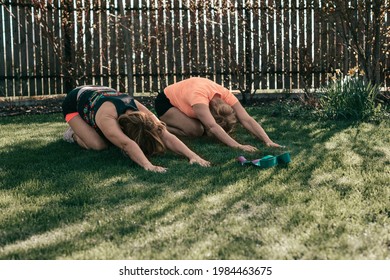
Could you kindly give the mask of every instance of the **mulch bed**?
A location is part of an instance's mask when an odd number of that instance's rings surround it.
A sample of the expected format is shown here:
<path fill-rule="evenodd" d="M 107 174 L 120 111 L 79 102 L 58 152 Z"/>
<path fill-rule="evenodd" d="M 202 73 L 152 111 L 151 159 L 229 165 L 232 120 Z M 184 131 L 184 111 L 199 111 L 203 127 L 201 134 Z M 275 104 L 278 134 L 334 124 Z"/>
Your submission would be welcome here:
<path fill-rule="evenodd" d="M 51 97 L 39 97 L 35 98 L 12 101 L 2 100 L 0 97 L 0 117 L 23 115 L 44 114 L 61 113 L 62 111 L 61 105 L 66 95 L 62 94 L 57 96 Z M 292 100 L 299 100 L 298 95 L 287 96 L 284 94 L 264 94 L 262 95 L 258 95 L 252 98 L 245 103 L 243 103 L 239 95 L 236 96 L 241 100 L 241 102 L 244 107 L 255 106 L 261 106 L 265 104 L 269 104 L 276 101 L 289 99 Z M 154 102 L 155 96 L 138 96 L 135 98 L 149 109 L 154 109 Z"/>
<path fill-rule="evenodd" d="M 61 113 L 62 111 L 61 107 L 64 97 L 58 98 L 49 98 L 37 100 L 8 101 L 0 101 L 0 117 L 12 116 L 23 115 L 44 114 Z M 144 104 L 147 108 L 152 109 L 154 105 L 154 97 L 137 97 L 137 100 Z"/>
<path fill-rule="evenodd" d="M 57 113 L 62 111 L 61 107 L 62 101 L 58 100 L 59 99 L 54 100 L 41 100 L 33 102 L 7 102 L 0 105 L 0 117 L 11 116 L 21 115 L 38 114 L 46 114 Z"/>

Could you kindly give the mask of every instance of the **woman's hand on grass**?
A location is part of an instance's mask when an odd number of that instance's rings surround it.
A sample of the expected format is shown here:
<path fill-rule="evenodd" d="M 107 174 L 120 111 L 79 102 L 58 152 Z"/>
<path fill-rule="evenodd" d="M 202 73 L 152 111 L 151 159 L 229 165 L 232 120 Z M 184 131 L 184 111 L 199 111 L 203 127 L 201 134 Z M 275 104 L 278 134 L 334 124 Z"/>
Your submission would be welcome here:
<path fill-rule="evenodd" d="M 256 147 L 249 145 L 242 145 L 238 146 L 238 148 L 246 152 L 254 152 L 258 150 Z"/>
<path fill-rule="evenodd" d="M 191 164 L 195 164 L 194 163 L 201 165 L 199 166 L 208 167 L 212 164 L 208 161 L 207 161 L 196 155 L 196 156 L 193 157 L 189 159 L 189 163 Z"/>
<path fill-rule="evenodd" d="M 151 164 L 149 165 L 144 166 L 144 168 L 145 170 L 159 173 L 165 173 L 167 170 L 167 168 L 159 166 L 156 166 Z"/>
<path fill-rule="evenodd" d="M 266 142 L 265 145 L 268 147 L 283 148 L 285 148 L 285 146 L 282 146 L 278 144 L 273 142 L 274 141 L 268 141 L 270 142 Z"/>

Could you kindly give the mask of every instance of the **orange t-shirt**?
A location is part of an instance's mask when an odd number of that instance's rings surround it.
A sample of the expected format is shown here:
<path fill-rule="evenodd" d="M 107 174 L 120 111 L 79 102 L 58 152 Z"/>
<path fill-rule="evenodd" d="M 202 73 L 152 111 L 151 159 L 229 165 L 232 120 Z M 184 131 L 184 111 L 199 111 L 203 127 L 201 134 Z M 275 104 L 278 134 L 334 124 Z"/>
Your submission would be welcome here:
<path fill-rule="evenodd" d="M 194 118 L 196 117 L 195 113 L 192 106 L 196 104 L 202 104 L 209 105 L 209 103 L 216 94 L 229 105 L 232 106 L 238 102 L 238 100 L 229 90 L 218 84 L 208 79 L 204 78 L 197 77 L 193 77 L 188 79 L 180 81 L 165 88 L 164 92 L 171 104 L 189 117 Z"/>

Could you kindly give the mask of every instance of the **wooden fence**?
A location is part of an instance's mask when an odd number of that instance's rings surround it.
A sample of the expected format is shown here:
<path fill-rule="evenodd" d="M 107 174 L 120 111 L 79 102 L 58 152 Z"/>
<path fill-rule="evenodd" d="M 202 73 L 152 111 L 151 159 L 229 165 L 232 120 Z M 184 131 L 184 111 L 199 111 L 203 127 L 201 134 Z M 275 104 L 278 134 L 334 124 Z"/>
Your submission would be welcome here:
<path fill-rule="evenodd" d="M 38 96 L 65 93 L 76 85 L 99 84 L 110 86 L 129 93 L 144 93 L 155 92 L 167 85 L 190 76 L 205 76 L 231 89 L 252 92 L 259 89 L 288 91 L 305 88 L 317 88 L 328 81 L 328 74 L 338 69 L 345 73 L 357 64 L 357 59 L 352 50 L 347 47 L 335 30 L 336 23 L 330 22 L 323 13 L 327 1 L 319 0 L 204 0 L 118 0 L 48 0 L 42 1 L 0 0 L 0 97 Z M 388 56 L 381 65 L 381 80 L 384 86 L 390 86 L 390 61 Z M 389 12 L 385 16 L 389 28 Z"/>

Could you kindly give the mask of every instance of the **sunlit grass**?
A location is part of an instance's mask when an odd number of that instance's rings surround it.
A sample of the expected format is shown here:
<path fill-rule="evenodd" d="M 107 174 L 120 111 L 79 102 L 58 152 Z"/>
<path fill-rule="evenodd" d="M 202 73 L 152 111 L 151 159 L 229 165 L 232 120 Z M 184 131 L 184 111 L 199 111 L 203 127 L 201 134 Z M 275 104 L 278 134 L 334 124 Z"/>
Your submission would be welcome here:
<path fill-rule="evenodd" d="M 62 134 L 66 126 L 59 114 L 53 115 L 7 117 L 0 120 L 0 259 L 386 259 L 390 258 L 390 142 L 388 121 L 380 124 L 318 121 L 299 118 L 290 120 L 281 116 L 275 117 L 260 107 L 248 109 L 275 141 L 286 146 L 293 160 L 289 165 L 264 170 L 251 166 L 240 166 L 234 159 L 243 153 L 224 146 L 211 139 L 183 140 L 194 150 L 214 164 L 209 168 L 188 165 L 187 160 L 170 154 L 150 159 L 155 163 L 170 168 L 166 174 L 149 173 L 139 167 L 114 148 L 101 152 L 86 151 L 62 141 Z M 283 151 L 267 148 L 239 128 L 235 136 L 239 141 L 260 147 L 260 152 L 253 154 L 243 154 L 248 160 Z"/>

